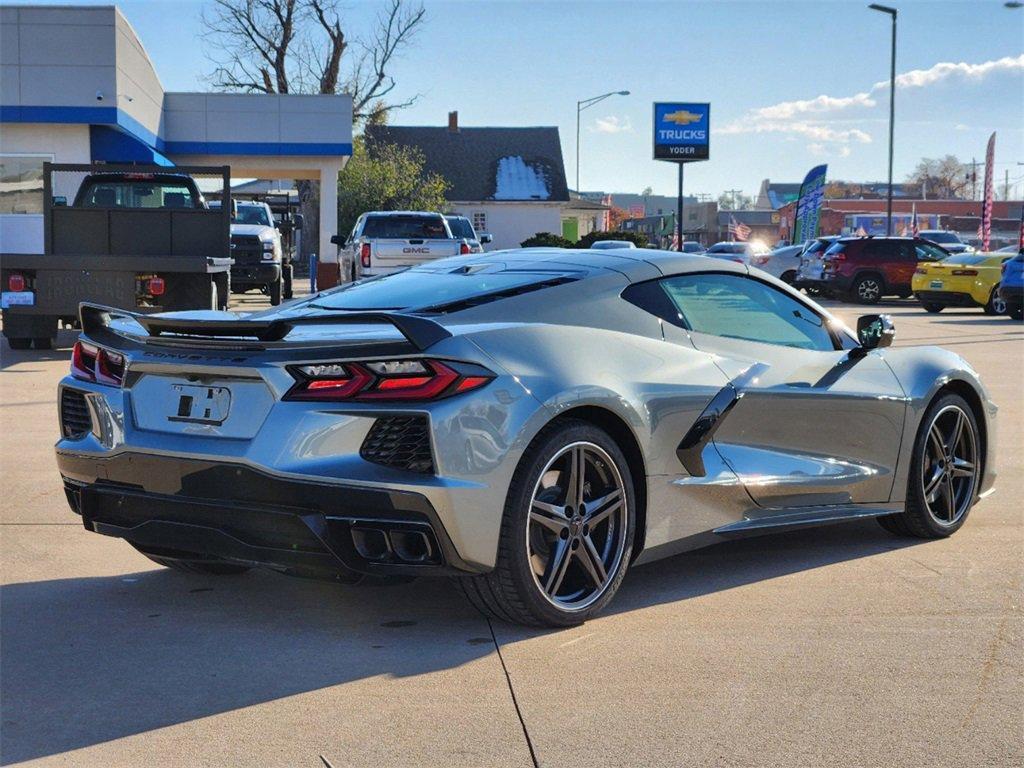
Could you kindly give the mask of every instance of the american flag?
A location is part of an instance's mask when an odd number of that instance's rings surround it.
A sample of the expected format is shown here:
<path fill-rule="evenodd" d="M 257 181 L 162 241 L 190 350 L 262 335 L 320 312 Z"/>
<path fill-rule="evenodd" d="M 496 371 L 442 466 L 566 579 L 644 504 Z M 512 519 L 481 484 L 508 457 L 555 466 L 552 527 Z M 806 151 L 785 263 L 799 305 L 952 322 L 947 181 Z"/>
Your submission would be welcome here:
<path fill-rule="evenodd" d="M 912 207 L 911 232 L 912 236 L 916 238 L 919 237 L 920 231 L 919 223 L 917 214 L 916 209 L 916 202 Z"/>
<path fill-rule="evenodd" d="M 679 236 L 679 232 L 678 227 L 673 227 L 670 250 L 679 251 L 681 250 L 681 246 Z"/>
<path fill-rule="evenodd" d="M 729 236 L 738 241 L 746 241 L 750 236 L 752 231 L 750 227 L 736 220 L 734 216 L 730 216 L 730 222 L 728 228 Z"/>

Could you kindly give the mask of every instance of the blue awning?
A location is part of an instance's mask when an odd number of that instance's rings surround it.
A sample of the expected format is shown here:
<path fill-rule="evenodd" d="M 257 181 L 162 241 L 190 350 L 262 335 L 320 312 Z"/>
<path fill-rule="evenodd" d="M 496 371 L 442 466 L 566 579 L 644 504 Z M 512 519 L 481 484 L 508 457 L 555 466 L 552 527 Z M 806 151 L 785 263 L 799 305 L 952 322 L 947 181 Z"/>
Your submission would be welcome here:
<path fill-rule="evenodd" d="M 90 144 L 91 158 L 93 162 L 102 161 L 116 163 L 145 163 L 171 167 L 174 163 L 148 144 L 116 127 L 101 125 L 90 125 Z"/>

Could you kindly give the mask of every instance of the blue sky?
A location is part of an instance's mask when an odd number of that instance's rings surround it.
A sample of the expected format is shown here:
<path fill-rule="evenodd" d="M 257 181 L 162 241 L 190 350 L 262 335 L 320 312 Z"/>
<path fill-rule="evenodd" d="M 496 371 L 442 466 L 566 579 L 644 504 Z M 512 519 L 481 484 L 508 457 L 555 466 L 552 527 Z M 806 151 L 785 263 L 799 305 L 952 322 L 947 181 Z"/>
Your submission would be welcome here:
<path fill-rule="evenodd" d="M 458 109 L 462 125 L 556 125 L 560 128 L 567 175 L 574 178 L 576 100 L 613 90 L 628 89 L 632 95 L 610 99 L 584 112 L 580 187 L 633 193 L 648 185 L 663 194 L 675 193 L 675 167 L 651 159 L 651 103 L 656 100 L 705 101 L 712 103 L 711 160 L 687 166 L 686 191 L 716 194 L 731 187 L 754 193 L 763 178 L 797 182 L 813 164 L 828 162 L 830 179 L 877 180 L 886 176 L 888 86 L 872 88 L 889 77 L 889 19 L 858 2 L 572 2 L 426 1 L 428 19 L 415 44 L 395 66 L 396 99 L 421 94 L 415 106 L 394 114 L 395 124 L 442 125 L 449 110 Z M 900 9 L 897 73 L 910 73 L 897 88 L 895 178 L 901 181 L 921 157 L 947 154 L 983 159 L 988 134 L 997 130 L 996 177 L 1001 184 L 1008 169 L 1018 197 L 1024 190 L 1024 120 L 1024 9 L 1006 10 L 1001 0 L 964 2 L 893 2 Z M 204 90 L 209 65 L 200 36 L 202 2 L 191 0 L 123 0 L 119 4 L 146 47 L 167 90 Z M 369 29 L 376 2 L 343 2 L 350 35 Z M 810 104 L 791 103 L 829 97 Z"/>

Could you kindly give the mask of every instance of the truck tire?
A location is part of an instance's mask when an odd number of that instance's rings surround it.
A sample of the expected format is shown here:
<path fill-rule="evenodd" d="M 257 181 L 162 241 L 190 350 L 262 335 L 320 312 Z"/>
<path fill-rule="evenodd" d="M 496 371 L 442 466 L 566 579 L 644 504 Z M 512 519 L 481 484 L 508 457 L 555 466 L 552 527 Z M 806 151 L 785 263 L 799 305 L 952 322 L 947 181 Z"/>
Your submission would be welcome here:
<path fill-rule="evenodd" d="M 217 289 L 218 302 L 215 308 L 221 311 L 227 310 L 231 292 L 230 285 L 230 271 L 225 271 L 220 273 L 216 273 L 214 277 L 214 283 Z"/>
<path fill-rule="evenodd" d="M 282 298 L 285 300 L 290 300 L 294 297 L 293 290 L 294 268 L 290 262 L 283 266 L 282 275 L 283 284 L 282 293 Z"/>
<path fill-rule="evenodd" d="M 33 339 L 29 338 L 8 338 L 8 343 L 12 350 L 27 350 L 31 348 Z"/>
<path fill-rule="evenodd" d="M 268 286 L 268 293 L 271 305 L 276 306 L 280 305 L 282 300 L 282 278 L 279 278 Z"/>
<path fill-rule="evenodd" d="M 52 350 L 56 345 L 56 335 L 52 336 L 36 337 L 32 339 L 32 345 L 37 350 Z"/>

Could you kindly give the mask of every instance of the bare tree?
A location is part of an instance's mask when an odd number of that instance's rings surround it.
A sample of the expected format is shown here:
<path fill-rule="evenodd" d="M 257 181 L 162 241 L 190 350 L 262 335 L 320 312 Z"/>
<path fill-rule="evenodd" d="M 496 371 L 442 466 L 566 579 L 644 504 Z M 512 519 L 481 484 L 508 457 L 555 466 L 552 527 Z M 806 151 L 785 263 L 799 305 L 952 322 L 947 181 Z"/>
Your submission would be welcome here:
<path fill-rule="evenodd" d="M 907 178 L 907 182 L 921 186 L 921 192 L 926 192 L 929 198 L 940 199 L 955 199 L 961 197 L 972 186 L 974 170 L 970 164 L 963 163 L 952 154 L 941 158 L 923 158 Z"/>
<path fill-rule="evenodd" d="M 396 102 L 388 99 L 396 84 L 390 70 L 395 60 L 412 41 L 425 19 L 425 10 L 419 1 L 387 0 L 375 19 L 372 31 L 363 37 L 349 35 L 343 25 L 340 0 L 214 0 L 203 16 L 207 54 L 214 67 L 208 78 L 214 87 L 225 90 L 272 94 L 303 93 L 326 94 L 347 93 L 352 97 L 354 122 L 383 122 L 390 111 L 412 105 L 418 96 Z M 301 208 L 310 233 L 319 230 L 318 191 L 312 182 L 298 181 Z"/>
<path fill-rule="evenodd" d="M 390 71 L 395 60 L 412 41 L 425 19 L 423 4 L 411 4 L 404 0 L 389 0 L 377 16 L 371 33 L 364 37 L 349 36 L 343 27 L 339 0 L 213 0 L 212 6 L 203 16 L 208 56 L 215 66 L 208 78 L 216 88 L 264 93 L 348 93 L 353 98 L 353 117 L 359 123 L 375 112 L 385 112 L 412 104 L 416 97 L 399 102 L 389 102 L 386 97 L 393 92 L 396 83 Z"/>

